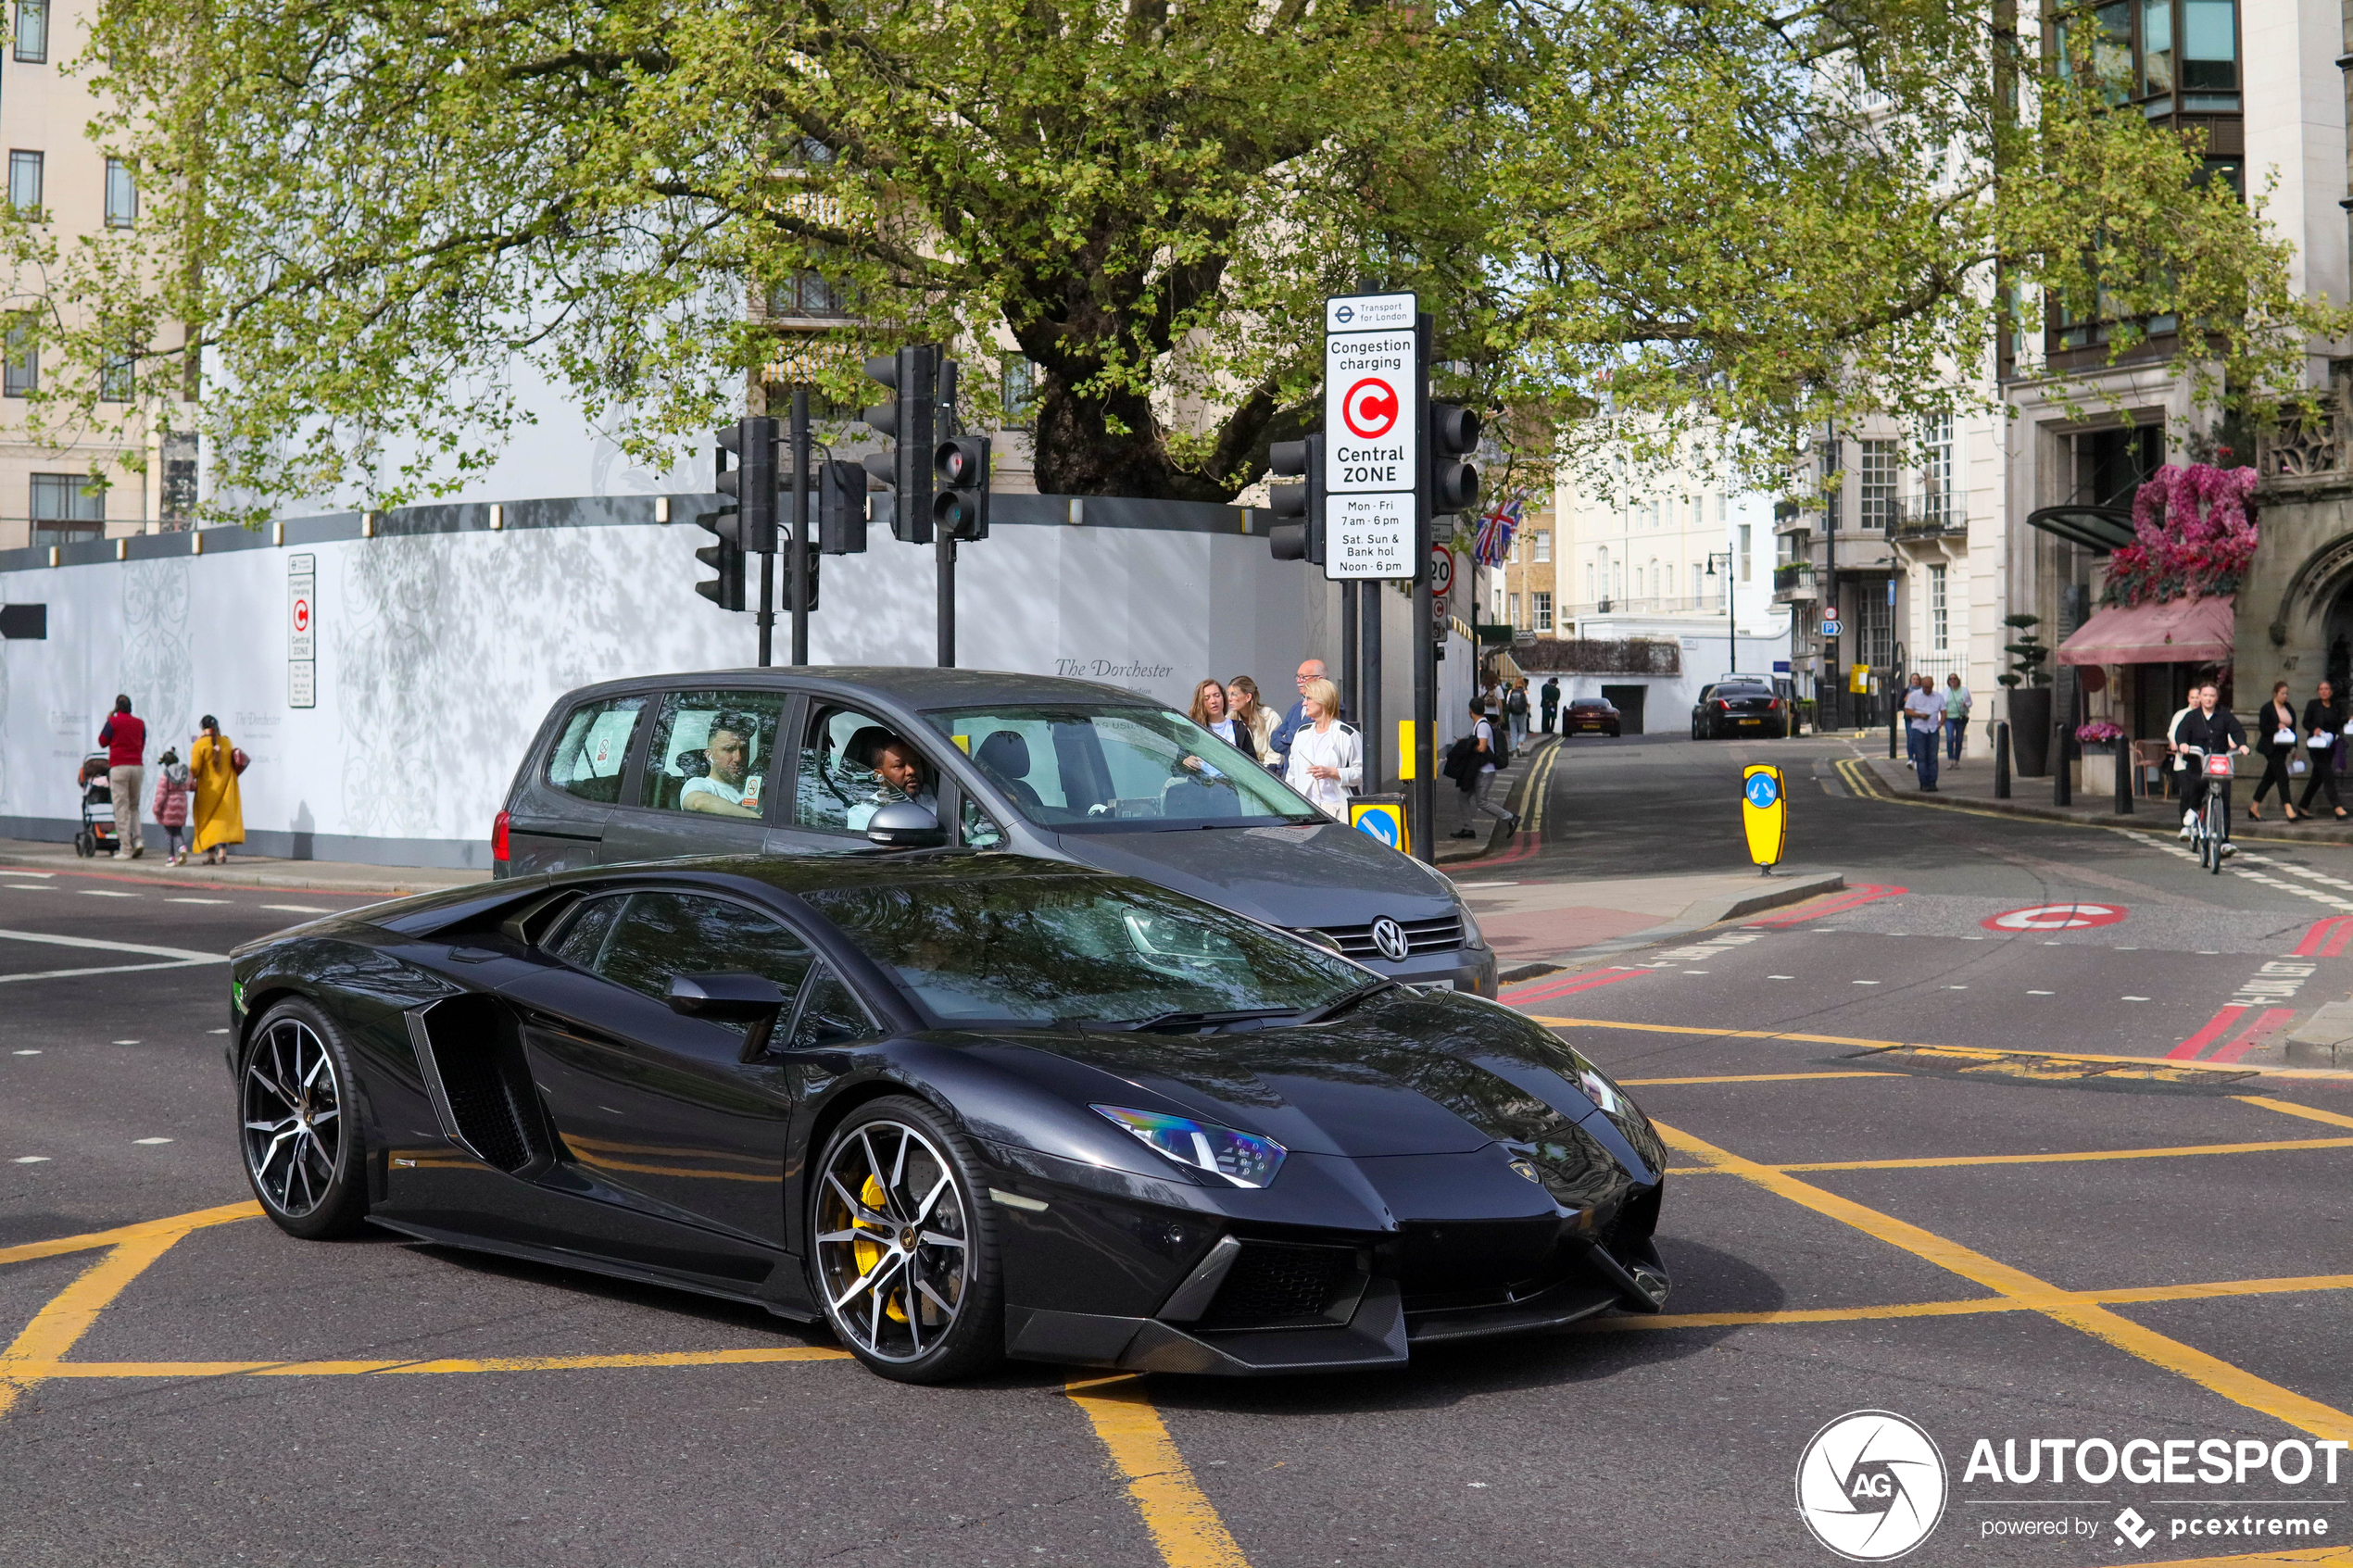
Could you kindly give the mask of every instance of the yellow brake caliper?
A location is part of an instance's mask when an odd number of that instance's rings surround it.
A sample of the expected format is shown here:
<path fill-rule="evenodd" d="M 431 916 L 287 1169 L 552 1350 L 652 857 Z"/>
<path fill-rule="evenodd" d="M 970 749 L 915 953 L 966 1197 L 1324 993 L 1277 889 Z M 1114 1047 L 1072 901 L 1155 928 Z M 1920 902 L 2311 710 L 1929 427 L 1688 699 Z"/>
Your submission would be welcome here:
<path fill-rule="evenodd" d="M 862 1235 L 853 1244 L 853 1252 L 861 1276 L 870 1272 L 884 1255 L 884 1247 Z M 860 1202 L 872 1212 L 887 1212 L 886 1194 L 877 1178 L 870 1173 L 860 1191 Z M 885 1316 L 895 1322 L 906 1323 L 902 1288 L 885 1296 Z M 853 1214 L 852 1228 L 863 1232 L 869 1228 L 867 1222 Z"/>

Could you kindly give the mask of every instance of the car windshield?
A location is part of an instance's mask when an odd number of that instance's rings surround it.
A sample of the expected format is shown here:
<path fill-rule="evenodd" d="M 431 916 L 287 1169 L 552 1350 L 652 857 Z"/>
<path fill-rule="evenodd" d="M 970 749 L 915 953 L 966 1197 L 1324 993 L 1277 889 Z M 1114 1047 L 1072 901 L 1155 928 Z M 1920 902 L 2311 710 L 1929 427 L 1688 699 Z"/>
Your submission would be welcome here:
<path fill-rule="evenodd" d="M 1322 1008 L 1378 979 L 1351 962 L 1206 904 L 1141 883 L 1093 875 L 1049 874 L 924 884 L 837 888 L 800 895 L 869 956 L 891 971 L 942 1022 L 1140 1022 L 1175 1014 L 1277 1013 Z"/>
<path fill-rule="evenodd" d="M 1111 831 L 1219 825 L 1248 826 L 1320 822 L 1324 815 L 1249 757 L 1178 713 L 1139 703 L 1134 706 L 1049 705 L 936 710 L 925 714 L 1034 823 L 1063 832 Z"/>

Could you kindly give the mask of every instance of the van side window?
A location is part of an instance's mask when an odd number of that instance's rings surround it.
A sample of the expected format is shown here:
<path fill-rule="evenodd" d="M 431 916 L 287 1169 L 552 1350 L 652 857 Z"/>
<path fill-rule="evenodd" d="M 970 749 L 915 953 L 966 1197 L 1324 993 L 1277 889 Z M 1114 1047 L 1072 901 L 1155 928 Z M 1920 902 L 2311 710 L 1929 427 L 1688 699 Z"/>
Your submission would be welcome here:
<path fill-rule="evenodd" d="M 580 798 L 602 804 L 617 804 L 624 767 L 636 723 L 646 703 L 643 696 L 627 696 L 581 705 L 567 716 L 548 760 L 546 781 L 554 787 Z"/>
<path fill-rule="evenodd" d="M 718 816 L 756 819 L 761 817 L 761 792 L 786 696 L 778 691 L 715 691 L 672 692 L 663 697 L 656 718 L 637 804 L 656 809 L 705 812 Z"/>
<path fill-rule="evenodd" d="M 911 801 L 937 815 L 936 782 L 930 767 L 895 728 L 854 709 L 820 706 L 812 709 L 799 757 L 792 819 L 796 826 L 859 833 L 882 805 Z M 894 759 L 884 754 L 894 749 L 900 754 L 896 763 L 915 762 L 913 774 L 894 773 Z"/>

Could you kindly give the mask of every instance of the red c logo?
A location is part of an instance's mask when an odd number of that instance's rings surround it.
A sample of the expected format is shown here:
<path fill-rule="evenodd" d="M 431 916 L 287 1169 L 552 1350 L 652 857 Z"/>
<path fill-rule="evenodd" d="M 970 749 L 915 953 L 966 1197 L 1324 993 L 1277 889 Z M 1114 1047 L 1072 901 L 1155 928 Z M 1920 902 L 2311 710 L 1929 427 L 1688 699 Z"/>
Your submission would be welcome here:
<path fill-rule="evenodd" d="M 1341 410 L 1344 422 L 1354 434 L 1364 439 L 1374 439 L 1388 433 L 1396 424 L 1400 409 L 1399 395 L 1387 382 L 1378 378 L 1365 378 L 1351 387 L 1344 396 Z"/>

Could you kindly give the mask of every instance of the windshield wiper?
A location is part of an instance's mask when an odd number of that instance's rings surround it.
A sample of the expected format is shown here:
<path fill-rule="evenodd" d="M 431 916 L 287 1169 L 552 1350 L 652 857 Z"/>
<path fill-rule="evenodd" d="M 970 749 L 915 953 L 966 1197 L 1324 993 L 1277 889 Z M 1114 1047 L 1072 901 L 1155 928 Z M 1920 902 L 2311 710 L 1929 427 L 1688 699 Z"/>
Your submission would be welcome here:
<path fill-rule="evenodd" d="M 1083 1027 L 1130 1032 L 1146 1032 L 1173 1028 L 1211 1028 L 1227 1023 L 1273 1017 L 1290 1017 L 1295 1010 L 1285 1008 L 1264 1008 L 1217 1010 L 1176 1010 L 1136 1021 L 1089 1022 Z"/>
<path fill-rule="evenodd" d="M 1398 985 L 1399 982 L 1383 977 L 1368 983 L 1346 994 L 1326 1006 L 1297 1016 L 1293 1022 L 1299 1025 L 1308 1025 L 1325 1022 L 1353 1007 Z"/>

